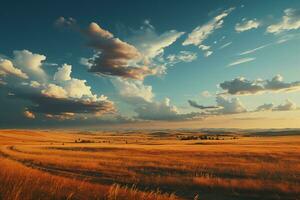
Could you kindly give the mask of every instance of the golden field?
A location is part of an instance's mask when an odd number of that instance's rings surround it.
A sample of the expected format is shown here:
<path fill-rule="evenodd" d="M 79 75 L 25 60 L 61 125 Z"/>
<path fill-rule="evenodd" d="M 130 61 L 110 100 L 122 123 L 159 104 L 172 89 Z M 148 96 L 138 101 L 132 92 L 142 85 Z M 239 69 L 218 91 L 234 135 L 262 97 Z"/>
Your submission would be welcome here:
<path fill-rule="evenodd" d="M 267 136 L 268 134 L 253 134 L 236 133 L 213 135 L 206 134 L 199 132 L 173 131 L 136 131 L 128 132 L 98 131 L 90 132 L 86 131 L 78 132 L 74 131 L 0 130 L 0 199 L 10 200 L 27 199 L 134 199 L 153 200 L 198 199 L 205 200 L 226 199 L 288 199 L 295 200 L 300 198 L 300 134 Z"/>

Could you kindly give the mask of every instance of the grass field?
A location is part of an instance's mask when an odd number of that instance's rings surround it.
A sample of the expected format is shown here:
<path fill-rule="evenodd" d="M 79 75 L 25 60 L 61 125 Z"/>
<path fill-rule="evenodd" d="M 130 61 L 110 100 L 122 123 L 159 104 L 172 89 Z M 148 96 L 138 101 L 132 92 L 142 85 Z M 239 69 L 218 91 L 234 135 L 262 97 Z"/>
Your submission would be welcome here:
<path fill-rule="evenodd" d="M 284 135 L 253 134 L 238 133 L 210 135 L 198 132 L 172 131 L 150 132 L 145 131 L 127 132 L 90 132 L 56 131 L 0 130 L 0 199 L 137 199 L 153 200 L 196 199 L 206 200 L 223 199 L 240 199 L 244 200 L 251 199 L 300 199 L 300 134 Z"/>

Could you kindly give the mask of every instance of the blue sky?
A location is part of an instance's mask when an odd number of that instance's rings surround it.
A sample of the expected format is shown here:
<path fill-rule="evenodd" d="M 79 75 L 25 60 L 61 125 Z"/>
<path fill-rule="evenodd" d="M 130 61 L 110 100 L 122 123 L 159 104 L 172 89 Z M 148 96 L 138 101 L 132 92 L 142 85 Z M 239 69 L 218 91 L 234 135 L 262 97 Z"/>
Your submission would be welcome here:
<path fill-rule="evenodd" d="M 21 126 L 62 126 L 75 124 L 85 126 L 93 125 L 123 124 L 150 123 L 160 123 L 192 121 L 205 127 L 205 118 L 241 115 L 245 118 L 249 115 L 264 115 L 265 119 L 270 113 L 281 116 L 286 112 L 299 113 L 300 97 L 299 98 L 300 80 L 300 2 L 295 0 L 279 1 L 267 0 L 263 1 L 187 1 L 174 3 L 173 1 L 89 1 L 81 2 L 53 1 L 33 2 L 3 1 L 0 16 L 1 32 L 0 47 L 0 94 L 1 116 L 0 127 Z"/>

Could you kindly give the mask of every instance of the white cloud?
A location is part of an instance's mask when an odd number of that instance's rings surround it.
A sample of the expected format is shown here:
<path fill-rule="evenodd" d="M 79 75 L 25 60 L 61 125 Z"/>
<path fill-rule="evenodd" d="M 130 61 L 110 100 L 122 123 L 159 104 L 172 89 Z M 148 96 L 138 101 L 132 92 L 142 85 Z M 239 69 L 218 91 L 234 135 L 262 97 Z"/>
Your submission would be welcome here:
<path fill-rule="evenodd" d="M 5 73 L 12 72 L 29 80 L 17 82 L 13 82 L 13 80 L 8 79 L 4 87 L 8 89 L 14 94 L 13 97 L 23 99 L 31 102 L 31 106 L 23 113 L 26 117 L 33 118 L 38 112 L 47 115 L 56 115 L 54 116 L 64 115 L 64 113 L 73 113 L 72 116 L 77 117 L 77 114 L 86 116 L 115 113 L 114 103 L 108 100 L 106 96 L 93 94 L 90 86 L 87 85 L 86 80 L 82 80 L 71 77 L 72 69 L 70 65 L 65 64 L 61 67 L 58 70 L 54 75 L 53 79 L 49 77 L 41 67 L 41 61 L 45 59 L 45 56 L 38 54 L 33 54 L 29 51 L 25 50 L 23 51 L 14 51 L 15 57 L 13 60 L 15 65 L 18 64 L 23 69 L 28 71 L 31 75 L 27 77 L 24 76 L 18 68 L 11 70 L 13 66 L 11 61 L 6 60 L 5 64 L 10 66 L 2 69 L 0 65 L 0 74 L 5 68 Z M 41 82 L 36 80 L 39 79 L 38 74 L 43 75 L 46 79 L 41 79 Z"/>
<path fill-rule="evenodd" d="M 178 111 L 176 107 L 171 105 L 170 104 L 170 99 L 166 98 L 164 101 L 160 102 L 156 102 L 146 103 L 142 106 L 137 107 L 136 106 L 135 111 L 138 115 L 138 118 L 148 120 L 163 120 L 163 119 L 167 120 L 171 120 L 177 117 Z"/>
<path fill-rule="evenodd" d="M 132 36 L 127 40 L 132 44 L 141 52 L 142 58 L 142 63 L 145 65 L 150 67 L 155 73 L 157 75 L 165 74 L 168 66 L 171 66 L 177 63 L 182 62 L 189 62 L 196 57 L 193 52 L 186 51 L 182 51 L 176 54 L 172 54 L 167 56 L 164 55 L 165 49 L 167 48 L 177 41 L 177 39 L 181 37 L 185 32 L 181 32 L 174 30 L 169 30 L 159 35 L 153 25 L 152 26 L 148 20 L 146 20 L 143 25 L 137 30 L 132 31 Z M 173 56 L 176 61 L 172 62 L 169 62 L 168 59 L 172 59 Z"/>
<path fill-rule="evenodd" d="M 181 44 L 185 46 L 188 45 L 193 45 L 198 46 L 198 48 L 202 50 L 205 57 L 208 57 L 213 54 L 213 51 L 210 46 L 203 44 L 204 41 L 216 30 L 222 27 L 224 22 L 224 18 L 228 16 L 234 9 L 235 8 L 231 8 L 222 12 L 222 13 L 215 17 L 207 23 L 201 26 L 196 27 L 188 36 L 188 38 Z M 222 40 L 225 38 L 224 36 L 220 39 Z M 214 40 L 214 44 L 218 43 Z"/>
<path fill-rule="evenodd" d="M 72 70 L 71 72 L 72 66 L 70 65 L 64 64 L 62 67 L 58 68 L 57 72 L 54 75 L 54 80 L 57 81 L 66 81 L 71 79 L 71 75 L 70 77 Z"/>
<path fill-rule="evenodd" d="M 213 51 L 206 51 L 205 53 L 204 51 L 204 56 L 206 57 L 210 57 L 208 56 L 212 55 Z"/>
<path fill-rule="evenodd" d="M 155 29 L 150 23 L 147 19 L 144 24 L 139 30 L 135 31 L 133 35 L 129 40 L 142 54 L 143 56 L 146 61 L 146 63 L 152 61 L 150 60 L 161 54 L 164 52 L 164 49 L 172 44 L 180 37 L 185 33 L 183 32 L 179 32 L 175 30 L 170 30 L 165 32 L 161 34 L 157 34 Z"/>
<path fill-rule="evenodd" d="M 86 80 L 82 80 L 74 78 L 71 77 L 72 67 L 72 66 L 67 64 L 63 64 L 62 67 L 58 68 L 57 72 L 54 75 L 54 80 L 63 88 L 66 93 L 66 96 L 70 98 L 74 98 L 81 99 L 83 98 L 87 100 L 87 99 L 91 101 L 97 101 L 97 98 L 101 98 L 93 94 L 91 90 L 91 87 L 86 84 Z"/>
<path fill-rule="evenodd" d="M 195 112 L 184 114 L 180 113 L 177 108 L 176 106 L 170 104 L 170 100 L 169 98 L 165 98 L 165 100 L 161 102 L 146 102 L 135 108 L 135 112 L 137 113 L 137 117 L 138 119 L 149 120 L 163 120 L 167 121 L 180 120 L 187 120 L 201 117 L 201 113 Z"/>
<path fill-rule="evenodd" d="M 257 29 L 260 25 L 260 22 L 255 19 L 251 20 L 245 21 L 241 23 L 237 23 L 235 27 L 235 30 L 238 32 L 242 32 L 253 29 Z"/>
<path fill-rule="evenodd" d="M 122 97 L 129 98 L 137 98 L 135 97 L 141 98 L 146 101 L 150 103 L 153 99 L 154 95 L 152 91 L 152 86 L 144 85 L 142 81 L 136 80 L 127 80 L 119 78 L 114 78 L 116 79 L 112 79 L 112 82 L 115 87 L 119 92 L 119 93 Z"/>
<path fill-rule="evenodd" d="M 14 57 L 12 61 L 15 66 L 19 68 L 24 72 L 32 79 L 43 81 L 45 82 L 47 80 L 47 76 L 45 72 L 42 68 L 42 63 L 46 58 L 46 56 L 39 54 L 35 54 L 27 50 L 23 50 L 21 51 L 15 50 L 17 51 L 13 51 Z"/>
<path fill-rule="evenodd" d="M 0 76 L 3 75 L 12 75 L 23 79 L 27 79 L 29 78 L 27 74 L 23 72 L 19 69 L 14 67 L 12 62 L 11 61 L 6 59 L 1 59 L 0 57 Z"/>
<path fill-rule="evenodd" d="M 212 20 L 205 24 L 201 26 L 196 27 L 188 36 L 188 38 L 182 43 L 184 46 L 189 45 L 193 45 L 197 46 L 201 45 L 203 41 L 207 39 L 214 31 L 222 27 L 224 22 L 224 18 L 228 16 L 234 9 L 235 8 L 231 8 L 224 11 L 219 15 L 213 18 Z"/>
<path fill-rule="evenodd" d="M 205 51 L 210 49 L 212 47 L 205 45 L 202 44 L 198 46 L 201 50 Z"/>
<path fill-rule="evenodd" d="M 171 54 L 166 57 L 167 61 L 169 65 L 173 65 L 180 62 L 187 62 L 185 63 L 191 62 L 197 59 L 197 54 L 193 52 L 187 51 L 181 51 L 177 54 Z"/>
<path fill-rule="evenodd" d="M 58 98 L 67 98 L 67 93 L 64 89 L 63 87 L 57 85 L 50 83 L 52 84 L 48 84 L 45 88 L 45 89 L 42 90 L 41 93 L 49 97 Z"/>
<path fill-rule="evenodd" d="M 160 102 L 154 100 L 154 94 L 152 91 L 152 86 L 143 85 L 145 84 L 141 81 L 135 80 L 126 80 L 119 78 L 115 79 L 112 79 L 112 82 L 119 94 L 128 104 L 132 106 L 136 114 L 135 118 L 143 120 L 186 120 L 202 116 L 200 113 L 190 113 L 184 114 L 179 112 L 176 106 L 170 104 L 170 99 L 165 97 L 165 100 Z"/>
<path fill-rule="evenodd" d="M 245 55 L 253 53 L 257 51 L 265 48 L 271 45 L 272 44 L 265 44 L 267 45 L 263 45 L 253 49 L 247 50 L 239 54 L 240 55 Z"/>
<path fill-rule="evenodd" d="M 198 46 L 200 50 L 201 49 L 204 53 L 205 58 L 206 57 L 210 56 L 213 52 L 211 49 L 211 47 L 206 45 L 201 44 L 201 45 Z"/>
<path fill-rule="evenodd" d="M 253 61 L 257 58 L 251 57 L 246 57 L 248 58 L 244 58 L 238 59 L 235 61 L 228 64 L 228 66 L 231 66 L 229 67 L 234 66 L 241 64 Z"/>
<path fill-rule="evenodd" d="M 234 98 L 230 99 L 224 96 L 220 95 L 219 94 L 216 98 L 217 105 L 222 108 L 217 111 L 217 112 L 223 114 L 229 114 L 240 113 L 247 112 L 246 108 L 245 107 L 242 103 L 239 98 Z"/>
<path fill-rule="evenodd" d="M 79 99 L 84 97 L 88 98 L 92 98 L 91 99 L 93 102 L 95 98 L 91 91 L 91 87 L 87 85 L 86 84 L 86 80 L 82 80 L 74 78 L 71 79 L 66 81 L 62 84 L 64 88 L 68 95 L 68 97 L 75 98 L 79 98 Z"/>
<path fill-rule="evenodd" d="M 219 49 L 223 49 L 231 45 L 232 43 L 233 42 L 229 42 L 227 43 L 226 43 L 223 45 L 219 47 Z"/>
<path fill-rule="evenodd" d="M 300 10 L 290 8 L 285 10 L 284 11 L 284 16 L 283 16 L 281 21 L 276 24 L 271 25 L 267 27 L 267 32 L 270 33 L 276 34 L 280 33 L 284 31 L 295 30 L 300 28 Z"/>

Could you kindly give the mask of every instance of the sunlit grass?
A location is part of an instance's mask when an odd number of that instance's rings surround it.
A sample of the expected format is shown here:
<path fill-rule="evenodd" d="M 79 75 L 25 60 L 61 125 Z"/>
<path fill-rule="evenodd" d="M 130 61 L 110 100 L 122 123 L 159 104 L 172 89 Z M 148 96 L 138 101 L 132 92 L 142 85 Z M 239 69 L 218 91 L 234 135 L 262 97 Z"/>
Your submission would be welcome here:
<path fill-rule="evenodd" d="M 7 164 L 0 166 L 2 173 L 0 172 L 1 184 L 11 183 L 2 188 L 1 195 L 11 194 L 32 197 L 37 193 L 56 198 L 64 199 L 82 197 L 79 195 L 90 195 L 90 199 L 177 199 L 173 193 L 180 197 L 190 199 L 198 195 L 199 199 L 216 199 L 221 195 L 223 199 L 252 199 L 271 198 L 292 199 L 300 194 L 300 136 L 272 137 L 245 137 L 241 136 L 237 139 L 201 141 L 197 140 L 187 141 L 178 140 L 172 131 L 167 137 L 155 137 L 145 133 L 117 134 L 110 133 L 94 134 L 83 134 L 63 132 L 46 132 L 2 131 L 0 134 L 2 154 L 7 157 L 0 162 Z M 75 142 L 79 138 L 90 142 L 84 143 Z M 31 186 L 26 189 L 20 186 Z"/>

